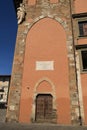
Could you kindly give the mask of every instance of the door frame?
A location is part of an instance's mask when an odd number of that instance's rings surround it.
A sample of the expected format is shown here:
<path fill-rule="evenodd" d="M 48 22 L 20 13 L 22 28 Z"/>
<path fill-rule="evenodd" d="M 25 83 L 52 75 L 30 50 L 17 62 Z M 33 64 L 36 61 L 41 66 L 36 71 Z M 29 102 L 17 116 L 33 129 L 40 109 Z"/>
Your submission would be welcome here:
<path fill-rule="evenodd" d="M 40 92 L 36 97 L 36 110 L 35 110 L 35 120 L 37 122 L 38 120 L 42 120 L 44 122 L 48 120 L 51 120 L 51 118 L 47 118 L 45 117 L 46 115 L 45 115 L 45 107 L 43 111 L 44 114 L 43 114 L 43 119 L 40 118 L 38 119 L 37 117 L 37 99 L 38 97 L 41 98 L 41 95 L 44 100 L 46 98 L 46 96 L 48 96 L 51 97 L 52 100 L 51 101 L 51 103 L 52 104 L 51 107 L 52 107 L 52 112 L 51 113 L 52 114 L 53 111 L 53 96 L 51 94 L 41 94 Z M 45 100 L 43 101 L 43 103 L 45 105 Z M 40 97 L 39 96 L 40 96 Z M 46 107 L 46 106 L 45 106 Z"/>
<path fill-rule="evenodd" d="M 34 123 L 35 122 L 35 111 L 36 111 L 36 98 L 38 94 L 49 94 L 52 95 L 53 98 L 53 109 L 55 111 L 55 113 L 57 113 L 57 104 L 56 104 L 56 92 L 55 92 L 55 86 L 52 81 L 48 77 L 43 77 L 43 78 L 41 78 L 40 80 L 37 81 L 34 87 L 33 103 L 32 104 L 31 122 L 33 122 Z M 44 92 L 42 93 L 42 92 L 41 93 L 37 91 L 38 86 L 39 87 L 39 85 L 44 81 L 48 82 L 50 85 L 51 86 L 52 90 L 51 92 Z M 57 121 L 55 121 L 55 124 Z M 56 117 L 56 118 L 58 118 Z M 57 115 L 57 114 L 56 114 Z M 56 119 L 57 120 L 57 119 Z"/>

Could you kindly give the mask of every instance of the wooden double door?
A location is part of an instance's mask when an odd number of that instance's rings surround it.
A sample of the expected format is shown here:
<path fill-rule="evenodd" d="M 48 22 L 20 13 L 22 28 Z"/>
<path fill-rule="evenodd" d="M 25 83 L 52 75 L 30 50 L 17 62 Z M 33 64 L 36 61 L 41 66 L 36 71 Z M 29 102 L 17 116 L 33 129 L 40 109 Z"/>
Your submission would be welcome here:
<path fill-rule="evenodd" d="M 52 98 L 51 94 L 39 94 L 38 96 L 37 94 L 36 101 L 36 121 L 39 122 L 47 122 L 48 121 L 49 122 L 50 121 L 52 117 L 53 103 L 53 96 Z"/>

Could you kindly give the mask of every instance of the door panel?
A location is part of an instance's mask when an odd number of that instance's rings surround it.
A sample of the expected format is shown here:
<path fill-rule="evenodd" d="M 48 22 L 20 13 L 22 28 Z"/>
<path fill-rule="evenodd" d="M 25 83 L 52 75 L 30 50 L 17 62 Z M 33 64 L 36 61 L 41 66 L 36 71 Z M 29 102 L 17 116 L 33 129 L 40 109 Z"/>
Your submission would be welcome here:
<path fill-rule="evenodd" d="M 48 95 L 46 94 L 39 94 L 36 99 L 36 121 L 43 119 L 42 120 L 44 121 L 48 119 L 51 119 L 52 111 L 52 97 L 49 93 Z"/>

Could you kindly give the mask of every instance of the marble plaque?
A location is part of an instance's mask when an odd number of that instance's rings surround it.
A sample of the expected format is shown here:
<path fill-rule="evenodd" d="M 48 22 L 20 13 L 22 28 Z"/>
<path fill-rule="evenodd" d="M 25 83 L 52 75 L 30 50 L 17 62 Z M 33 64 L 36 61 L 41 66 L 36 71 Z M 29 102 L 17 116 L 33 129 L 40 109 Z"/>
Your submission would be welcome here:
<path fill-rule="evenodd" d="M 54 70 L 54 61 L 36 61 L 36 70 Z"/>

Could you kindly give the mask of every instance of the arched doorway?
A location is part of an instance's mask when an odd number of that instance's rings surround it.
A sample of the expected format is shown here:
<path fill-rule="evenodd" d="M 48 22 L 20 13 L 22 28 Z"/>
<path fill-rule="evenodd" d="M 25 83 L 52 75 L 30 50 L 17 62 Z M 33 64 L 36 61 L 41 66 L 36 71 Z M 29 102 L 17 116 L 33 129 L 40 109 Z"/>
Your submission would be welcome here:
<path fill-rule="evenodd" d="M 53 103 L 53 98 L 51 94 L 38 94 L 36 97 L 36 108 L 35 121 L 38 122 L 50 122 L 52 118 Z"/>

